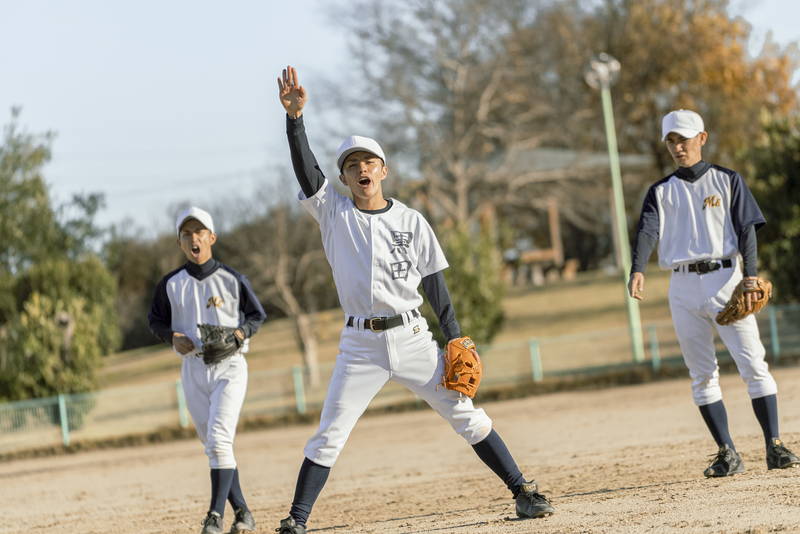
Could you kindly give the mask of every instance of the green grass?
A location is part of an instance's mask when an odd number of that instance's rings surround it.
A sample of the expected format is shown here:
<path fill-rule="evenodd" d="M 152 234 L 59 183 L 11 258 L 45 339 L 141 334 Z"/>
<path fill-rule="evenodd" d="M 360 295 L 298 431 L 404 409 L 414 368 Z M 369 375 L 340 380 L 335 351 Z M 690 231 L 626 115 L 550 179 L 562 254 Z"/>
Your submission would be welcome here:
<path fill-rule="evenodd" d="M 501 330 L 493 341 L 492 345 L 521 344 L 532 338 L 548 338 L 625 327 L 627 323 L 624 287 L 620 276 L 596 273 L 582 273 L 573 281 L 552 283 L 542 287 L 519 287 L 509 288 L 503 304 L 506 319 Z M 100 373 L 100 382 L 104 388 L 175 379 L 179 375 L 180 359 L 168 346 L 162 344 L 123 352 L 108 356 Z M 287 319 L 278 319 L 264 324 L 251 341 L 248 363 L 251 370 L 282 369 L 302 364 L 293 324 Z M 639 305 L 643 324 L 664 322 L 669 320 L 667 293 L 669 274 L 655 270 L 647 276 L 645 290 L 646 300 Z M 338 338 L 343 318 L 342 310 L 336 309 L 319 313 L 313 319 L 319 336 L 321 362 L 333 361 L 338 351 Z"/>

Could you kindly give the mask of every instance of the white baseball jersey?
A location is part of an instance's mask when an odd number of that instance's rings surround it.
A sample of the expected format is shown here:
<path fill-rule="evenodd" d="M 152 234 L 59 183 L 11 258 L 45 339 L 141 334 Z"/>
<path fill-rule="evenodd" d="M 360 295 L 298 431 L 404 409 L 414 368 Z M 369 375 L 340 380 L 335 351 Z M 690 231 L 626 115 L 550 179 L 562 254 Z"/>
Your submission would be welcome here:
<path fill-rule="evenodd" d="M 659 240 L 658 248 L 659 264 L 663 269 L 671 269 L 682 263 L 735 257 L 739 252 L 739 234 L 741 229 L 753 224 L 762 225 L 764 219 L 750 192 L 739 175 L 733 171 L 714 165 L 709 165 L 707 170 L 695 180 L 688 180 L 673 174 L 654 184 L 650 189 L 644 203 L 640 231 L 651 234 Z"/>
<path fill-rule="evenodd" d="M 331 266 L 341 306 L 346 314 L 365 317 L 391 316 L 419 307 L 424 300 L 417 290 L 422 278 L 447 268 L 448 264 L 435 235 L 429 224 L 419 212 L 394 199 L 387 211 L 365 212 L 357 209 L 353 201 L 337 192 L 329 181 L 325 180 L 321 188 L 309 199 L 301 192 L 299 196 L 302 204 L 319 223 L 326 256 Z"/>
<path fill-rule="evenodd" d="M 645 198 L 637 236 L 637 243 L 633 271 L 642 272 L 650 252 L 645 236 L 659 239 L 659 265 L 672 271 L 669 293 L 670 311 L 684 360 L 692 378 L 693 400 L 699 407 L 722 400 L 717 359 L 713 340 L 715 328 L 731 354 L 752 398 L 775 394 L 777 387 L 764 360 L 765 350 L 760 340 L 757 323 L 752 315 L 729 326 L 717 325 L 714 320 L 743 276 L 739 254 L 740 239 L 745 228 L 762 226 L 765 220 L 758 206 L 740 175 L 728 169 L 701 161 L 691 168 L 681 168 L 653 185 Z M 678 265 L 706 260 L 726 259 L 732 259 L 731 265 L 706 273 L 675 269 Z"/>
<path fill-rule="evenodd" d="M 198 351 L 202 345 L 197 324 L 211 324 L 236 328 L 240 325 L 239 297 L 241 282 L 234 274 L 225 269 L 219 269 L 211 276 L 203 280 L 199 280 L 189 274 L 187 270 L 182 269 L 165 281 L 165 292 L 170 304 L 172 330 L 183 333 L 191 339 Z M 243 355 L 249 349 L 249 339 L 245 339 L 240 351 Z"/>
<path fill-rule="evenodd" d="M 212 258 L 202 266 L 188 263 L 165 276 L 157 286 L 149 315 L 150 327 L 157 336 L 167 343 L 172 343 L 173 332 L 183 333 L 193 342 L 195 349 L 182 357 L 181 377 L 188 409 L 192 417 L 198 436 L 203 443 L 212 469 L 232 469 L 236 467 L 233 444 L 240 412 L 246 394 L 248 371 L 244 354 L 248 351 L 249 339 L 267 317 L 246 277 Z M 196 355 L 202 348 L 197 324 L 209 324 L 240 328 L 245 332 L 246 339 L 237 353 L 216 364 L 208 365 Z"/>

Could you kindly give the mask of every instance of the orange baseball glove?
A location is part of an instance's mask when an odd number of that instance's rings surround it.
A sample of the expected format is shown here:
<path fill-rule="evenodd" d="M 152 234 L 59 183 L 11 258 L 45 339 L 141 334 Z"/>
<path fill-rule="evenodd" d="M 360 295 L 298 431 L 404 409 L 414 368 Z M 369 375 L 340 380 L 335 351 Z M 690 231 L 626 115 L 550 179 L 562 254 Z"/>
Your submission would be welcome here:
<path fill-rule="evenodd" d="M 470 337 L 466 336 L 450 340 L 446 347 L 444 357 L 444 373 L 442 379 L 442 384 L 445 388 L 457 391 L 471 398 L 475 396 L 482 376 L 482 364 L 474 343 Z"/>

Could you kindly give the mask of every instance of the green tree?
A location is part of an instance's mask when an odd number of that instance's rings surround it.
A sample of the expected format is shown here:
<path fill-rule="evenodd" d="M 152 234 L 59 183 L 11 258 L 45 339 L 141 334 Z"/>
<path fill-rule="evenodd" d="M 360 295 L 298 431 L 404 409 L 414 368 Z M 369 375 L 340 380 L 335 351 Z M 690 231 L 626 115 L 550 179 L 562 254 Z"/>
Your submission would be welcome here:
<path fill-rule="evenodd" d="M 439 238 L 450 267 L 444 271 L 445 277 L 462 334 L 470 336 L 478 344 L 490 342 L 498 331 L 503 318 L 502 301 L 504 294 L 504 286 L 501 280 L 502 263 L 496 244 L 497 240 L 487 224 L 482 224 L 480 230 L 475 233 L 456 228 L 439 230 Z M 442 346 L 447 342 L 438 326 L 438 320 L 427 302 L 422 311 L 438 343 Z"/>
<path fill-rule="evenodd" d="M 0 399 L 9 400 L 86 391 L 95 387 L 95 372 L 99 365 L 101 355 L 115 350 L 119 342 L 119 332 L 114 308 L 116 282 L 91 248 L 102 232 L 93 224 L 93 217 L 103 203 L 100 195 L 75 196 L 71 202 L 58 206 L 52 204 L 41 170 L 50 157 L 51 134 L 36 136 L 20 131 L 17 125 L 19 110 L 15 109 L 0 146 Z"/>
<path fill-rule="evenodd" d="M 780 118 L 767 121 L 763 134 L 748 154 L 751 162 L 749 175 L 746 179 L 768 223 L 758 232 L 760 266 L 767 271 L 775 284 L 775 297 L 779 302 L 800 301 L 800 278 L 795 265 L 800 255 L 800 117 Z"/>
<path fill-rule="evenodd" d="M 38 136 L 19 131 L 17 121 L 21 110 L 14 108 L 11 121 L 4 129 L 4 134 L 0 150 L 0 272 L 15 274 L 35 262 L 47 258 L 53 252 L 47 248 L 58 240 L 58 226 L 41 169 L 51 156 L 50 144 L 53 138 L 51 133 Z"/>
<path fill-rule="evenodd" d="M 147 315 L 150 309 L 154 290 L 157 283 L 165 274 L 180 266 L 186 259 L 178 247 L 175 233 L 171 232 L 153 239 L 143 239 L 138 231 L 124 230 L 133 226 L 132 220 L 129 224 L 113 227 L 103 245 L 102 256 L 107 267 L 114 275 L 117 287 L 116 310 L 122 337 L 121 346 L 123 350 L 152 345 L 158 341 L 150 330 Z"/>

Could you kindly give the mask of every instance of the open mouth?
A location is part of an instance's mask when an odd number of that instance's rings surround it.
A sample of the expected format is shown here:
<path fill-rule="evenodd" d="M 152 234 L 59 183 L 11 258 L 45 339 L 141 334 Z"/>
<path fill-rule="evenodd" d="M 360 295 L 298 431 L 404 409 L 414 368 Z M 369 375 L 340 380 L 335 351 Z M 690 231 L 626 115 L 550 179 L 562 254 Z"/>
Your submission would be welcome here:
<path fill-rule="evenodd" d="M 370 184 L 371 182 L 370 178 L 366 177 L 363 177 L 359 179 L 358 184 L 362 186 L 366 186 Z"/>
<path fill-rule="evenodd" d="M 196 255 L 199 254 L 200 250 L 200 247 L 196 245 L 193 245 L 191 248 L 191 252 Z"/>

